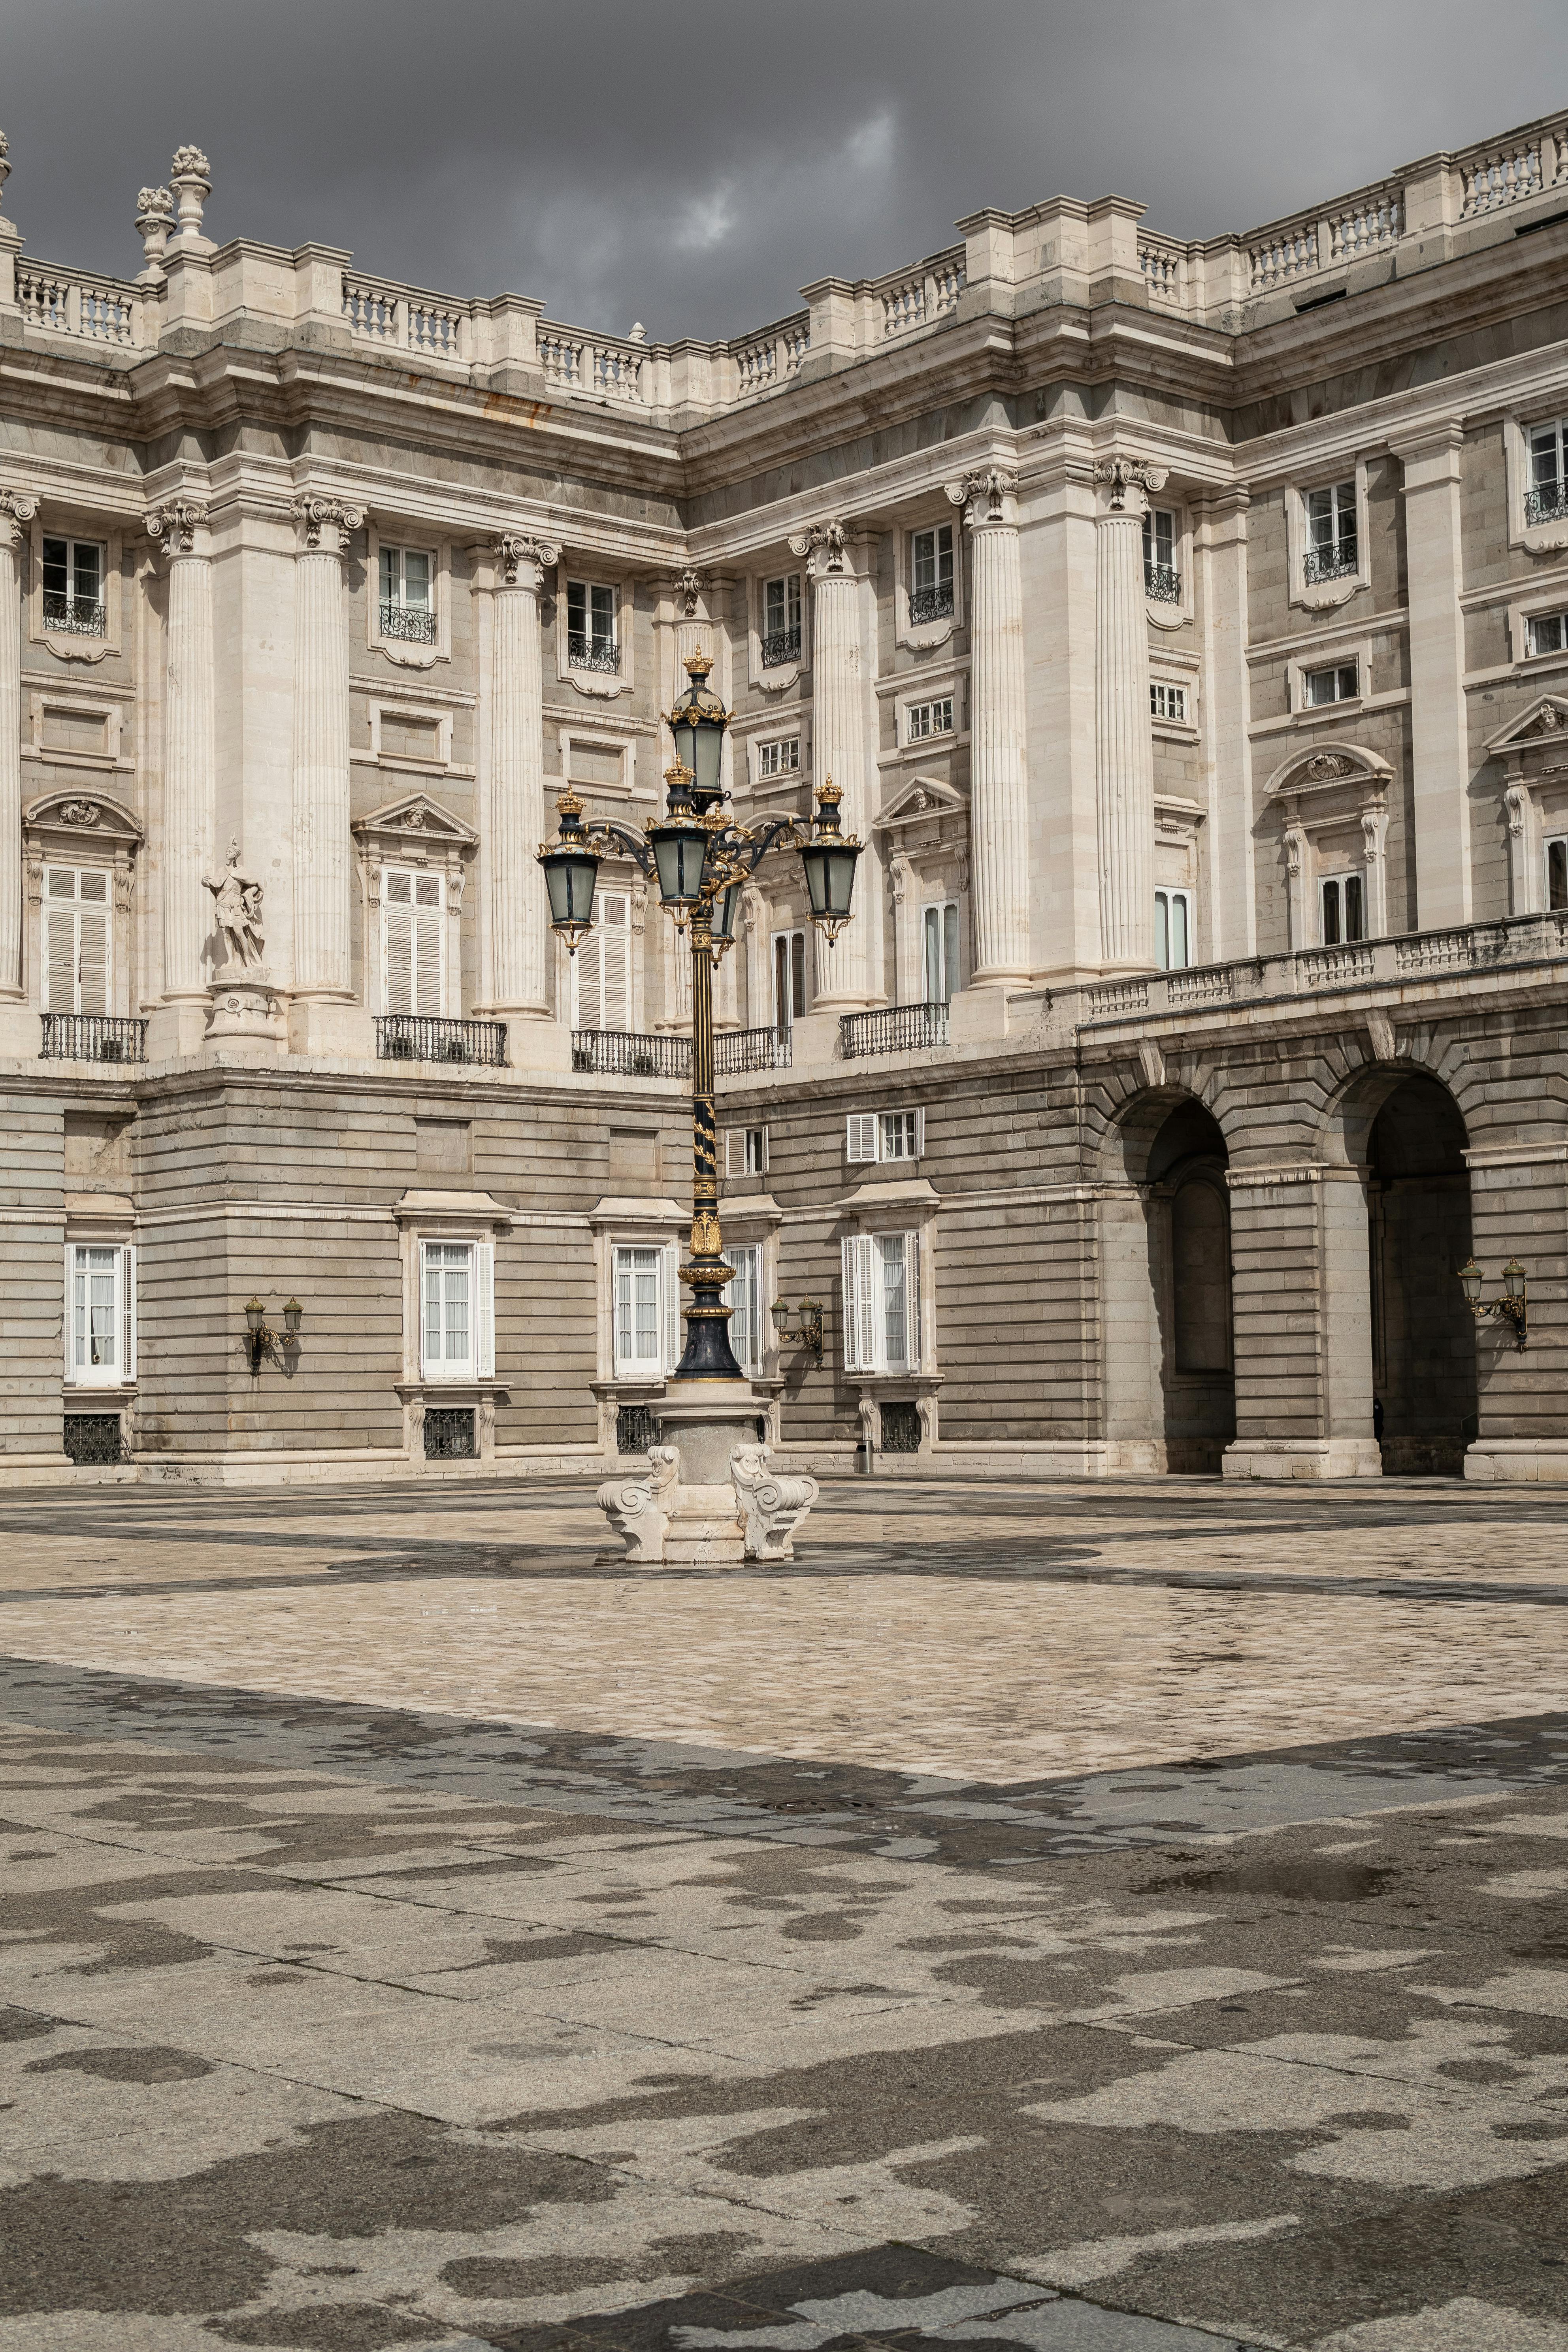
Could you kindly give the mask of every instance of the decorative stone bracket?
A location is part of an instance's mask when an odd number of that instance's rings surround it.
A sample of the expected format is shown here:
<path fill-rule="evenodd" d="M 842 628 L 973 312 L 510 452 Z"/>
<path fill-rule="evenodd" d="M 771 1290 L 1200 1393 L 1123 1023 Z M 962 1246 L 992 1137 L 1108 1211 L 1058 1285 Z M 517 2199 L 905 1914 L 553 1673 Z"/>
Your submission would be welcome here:
<path fill-rule="evenodd" d="M 807 1475 L 786 1475 L 771 1469 L 771 1448 L 759 1443 L 733 1446 L 729 1457 L 730 1486 L 683 1485 L 680 1453 L 668 1445 L 649 1448 L 646 1473 L 607 1480 L 597 1489 L 597 1501 L 624 1550 L 605 1556 L 642 1565 L 724 1567 L 748 1560 L 792 1560 L 794 1532 L 819 1496 L 818 1482 Z"/>

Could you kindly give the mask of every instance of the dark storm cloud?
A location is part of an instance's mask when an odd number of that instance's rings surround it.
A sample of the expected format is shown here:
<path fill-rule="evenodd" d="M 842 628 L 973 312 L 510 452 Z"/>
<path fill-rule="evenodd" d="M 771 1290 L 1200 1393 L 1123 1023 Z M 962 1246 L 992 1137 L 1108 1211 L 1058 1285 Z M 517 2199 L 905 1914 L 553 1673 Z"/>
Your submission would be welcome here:
<path fill-rule="evenodd" d="M 35 257 L 129 273 L 140 264 L 132 220 L 138 186 L 164 181 L 175 144 L 200 143 L 214 165 L 210 234 L 351 247 L 363 268 L 448 292 L 539 295 L 552 317 L 621 331 L 641 318 L 652 338 L 733 335 L 792 310 L 813 277 L 874 275 L 951 243 L 954 217 L 986 204 L 1013 209 L 1063 189 L 1083 198 L 1115 191 L 1148 204 L 1153 224 L 1183 236 L 1245 227 L 1367 181 L 1434 147 L 1465 144 L 1568 100 L 1568 13 L 1559 0 L 1475 9 L 1472 0 L 1331 0 L 1324 5 L 963 0 L 737 0 L 728 5 L 510 0 L 5 0 L 0 8 L 0 113 L 16 172 L 5 205 Z"/>

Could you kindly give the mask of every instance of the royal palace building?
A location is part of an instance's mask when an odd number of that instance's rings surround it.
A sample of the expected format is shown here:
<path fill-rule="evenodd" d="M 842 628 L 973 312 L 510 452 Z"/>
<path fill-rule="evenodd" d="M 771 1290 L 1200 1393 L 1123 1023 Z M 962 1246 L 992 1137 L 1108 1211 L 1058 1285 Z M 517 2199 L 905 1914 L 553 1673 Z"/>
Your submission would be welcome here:
<path fill-rule="evenodd" d="M 670 709 L 697 651 L 732 714 L 724 755 L 739 822 L 803 814 L 828 776 L 862 854 L 854 920 L 830 947 L 806 919 L 797 858 L 759 866 L 714 984 L 732 1337 L 773 1445 L 804 1468 L 1568 1480 L 1568 115 L 1556 115 L 1246 234 L 1184 243 L 1119 196 L 975 214 L 948 249 L 881 279 L 813 283 L 796 314 L 727 342 L 655 342 L 557 324 L 524 295 L 456 299 L 365 275 L 342 249 L 209 239 L 207 159 L 187 147 L 135 209 L 143 264 L 122 279 L 42 262 L 0 221 L 0 1475 L 14 1482 L 595 1475 L 647 1445 L 679 1342 L 677 1265 L 690 1205 L 690 954 L 630 856 L 601 866 L 594 929 L 574 957 L 554 938 L 536 854 L 569 784 L 595 820 L 643 828 L 661 805 Z"/>

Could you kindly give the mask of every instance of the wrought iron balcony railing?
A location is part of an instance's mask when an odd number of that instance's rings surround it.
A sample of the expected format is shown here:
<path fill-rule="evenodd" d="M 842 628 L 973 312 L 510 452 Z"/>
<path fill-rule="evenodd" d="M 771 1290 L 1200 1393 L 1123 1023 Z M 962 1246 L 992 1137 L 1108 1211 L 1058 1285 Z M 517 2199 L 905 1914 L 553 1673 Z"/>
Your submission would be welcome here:
<path fill-rule="evenodd" d="M 1304 559 L 1304 577 L 1306 584 L 1318 584 L 1354 575 L 1360 567 L 1355 542 L 1342 540 L 1336 547 L 1308 550 Z"/>
<path fill-rule="evenodd" d="M 620 667 L 619 646 L 614 642 L 574 632 L 568 636 L 568 657 L 570 666 L 603 673 L 618 674 Z"/>
<path fill-rule="evenodd" d="M 953 589 L 949 585 L 912 590 L 910 596 L 910 624 L 916 626 L 952 617 L 954 608 Z"/>
<path fill-rule="evenodd" d="M 1530 524 L 1542 523 L 1568 518 L 1568 482 L 1538 486 L 1528 490 L 1525 499 L 1526 521 Z"/>
<path fill-rule="evenodd" d="M 715 1074 L 721 1077 L 761 1070 L 791 1068 L 793 1056 L 793 1041 L 789 1033 L 781 1034 L 774 1028 L 759 1028 L 751 1030 L 721 1032 L 715 1036 Z"/>
<path fill-rule="evenodd" d="M 928 1002 L 841 1016 L 839 1024 L 843 1058 L 848 1059 L 946 1045 L 949 1041 L 949 1007 L 946 1003 Z"/>
<path fill-rule="evenodd" d="M 802 649 L 802 631 L 798 627 L 763 634 L 761 640 L 761 660 L 763 669 L 786 666 L 800 661 Z"/>
<path fill-rule="evenodd" d="M 507 1026 L 501 1023 L 396 1014 L 376 1017 L 376 1057 L 386 1060 L 433 1062 L 505 1066 Z"/>
<path fill-rule="evenodd" d="M 690 1038 L 668 1034 L 651 1034 L 590 1030 L 573 1032 L 572 1064 L 574 1070 L 602 1075 L 689 1078 L 691 1064 Z"/>
<path fill-rule="evenodd" d="M 432 608 L 384 601 L 380 604 L 380 630 L 384 637 L 432 645 L 437 642 L 437 615 Z"/>
<path fill-rule="evenodd" d="M 130 1017 L 43 1013 L 40 1058 L 77 1060 L 108 1063 L 142 1062 L 145 1058 L 146 1019 Z"/>
<path fill-rule="evenodd" d="M 88 636 L 103 636 L 106 633 L 106 609 L 103 601 L 89 603 L 47 592 L 42 599 L 45 629 L 54 632 Z"/>
<path fill-rule="evenodd" d="M 1183 592 L 1181 572 L 1174 568 L 1151 563 L 1145 563 L 1145 588 L 1147 599 L 1177 605 L 1181 604 Z"/>

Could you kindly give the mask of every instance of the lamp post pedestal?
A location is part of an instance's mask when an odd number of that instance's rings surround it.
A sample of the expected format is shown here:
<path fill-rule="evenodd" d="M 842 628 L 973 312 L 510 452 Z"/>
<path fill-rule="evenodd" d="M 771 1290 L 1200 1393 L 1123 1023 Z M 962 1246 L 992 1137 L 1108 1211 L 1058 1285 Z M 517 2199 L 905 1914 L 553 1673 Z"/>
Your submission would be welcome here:
<path fill-rule="evenodd" d="M 759 1404 L 748 1381 L 677 1382 L 657 1407 L 661 1442 L 649 1451 L 647 1472 L 608 1480 L 596 1496 L 624 1549 L 604 1557 L 647 1566 L 725 1569 L 752 1560 L 793 1559 L 793 1534 L 819 1495 L 814 1478 L 773 1473 L 767 1446 L 758 1440 Z"/>

